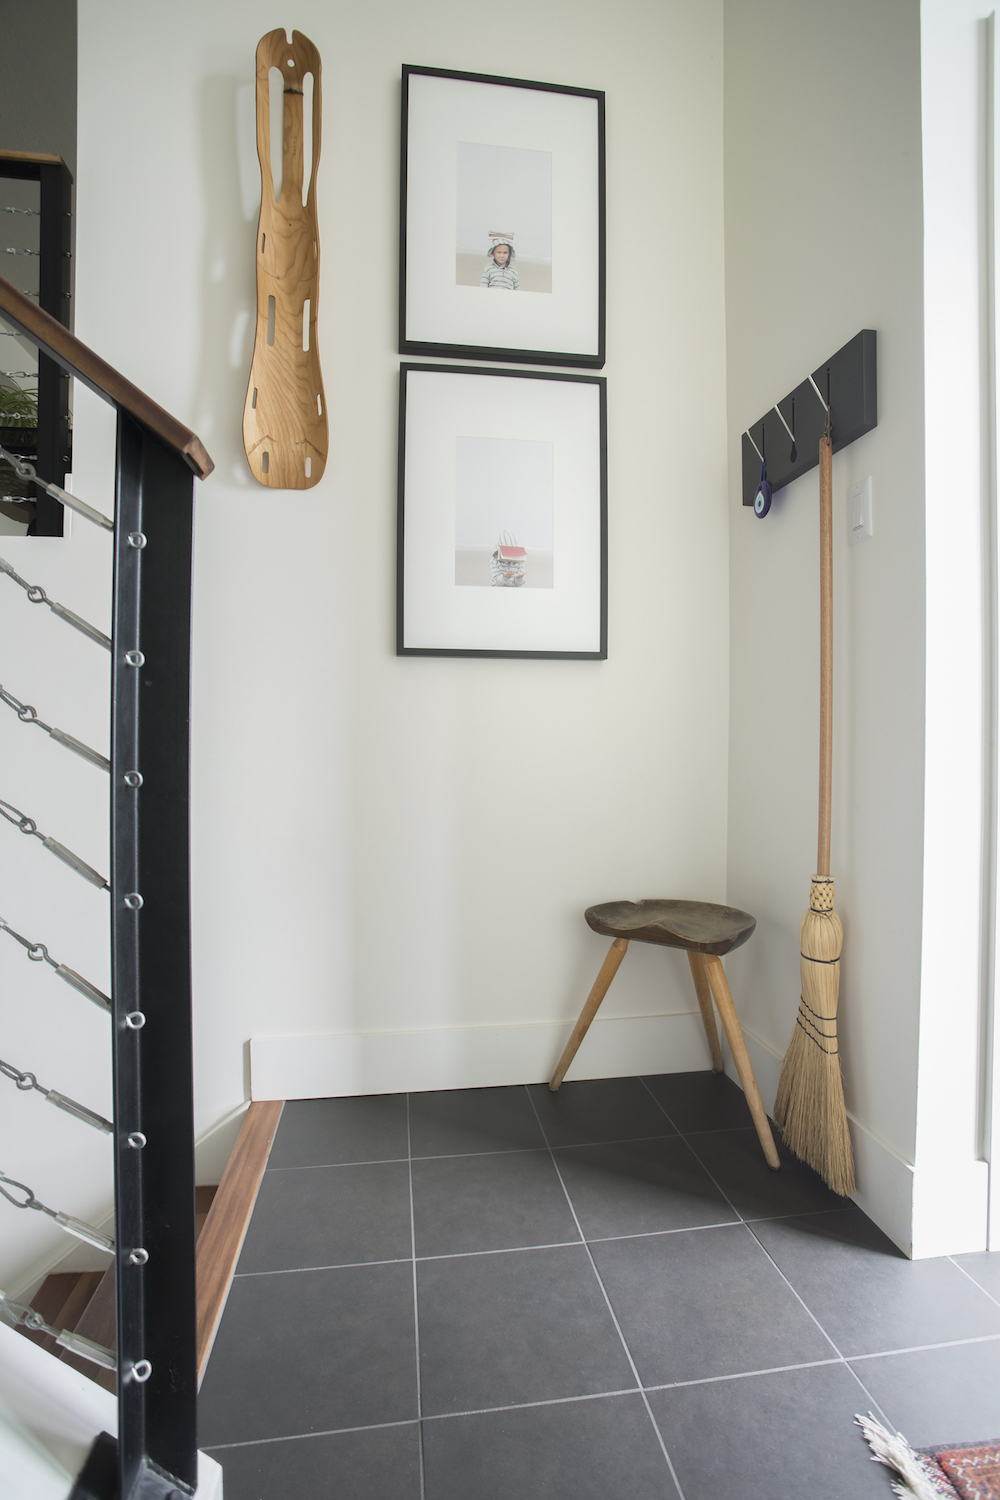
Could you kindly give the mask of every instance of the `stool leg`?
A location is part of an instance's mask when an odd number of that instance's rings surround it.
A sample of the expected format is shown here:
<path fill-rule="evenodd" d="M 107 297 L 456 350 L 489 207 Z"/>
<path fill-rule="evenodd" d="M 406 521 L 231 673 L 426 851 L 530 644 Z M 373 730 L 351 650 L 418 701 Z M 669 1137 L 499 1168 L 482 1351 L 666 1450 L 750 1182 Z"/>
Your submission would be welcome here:
<path fill-rule="evenodd" d="M 723 1070 L 723 1060 L 714 1013 L 711 990 L 704 965 L 705 961 L 704 955 L 689 950 L 688 957 L 711 1057 L 713 1071 L 720 1074 Z"/>
<path fill-rule="evenodd" d="M 557 1091 L 604 998 L 628 948 L 628 939 L 615 938 L 611 945 L 598 975 L 549 1084 L 550 1090 Z"/>
<path fill-rule="evenodd" d="M 742 1086 L 767 1163 L 774 1170 L 780 1169 L 780 1162 L 745 1043 L 722 963 L 716 955 L 705 955 L 703 959 L 704 965 L 734 1059 Z"/>

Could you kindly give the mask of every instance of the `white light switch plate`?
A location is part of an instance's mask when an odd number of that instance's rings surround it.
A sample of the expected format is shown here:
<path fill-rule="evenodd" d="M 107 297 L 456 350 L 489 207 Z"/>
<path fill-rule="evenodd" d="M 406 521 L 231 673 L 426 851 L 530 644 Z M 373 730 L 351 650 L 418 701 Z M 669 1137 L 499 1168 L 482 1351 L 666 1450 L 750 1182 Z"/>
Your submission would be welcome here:
<path fill-rule="evenodd" d="M 867 476 L 864 480 L 851 486 L 848 492 L 848 526 L 849 541 L 852 546 L 871 537 L 873 533 L 872 502 L 872 476 Z"/>

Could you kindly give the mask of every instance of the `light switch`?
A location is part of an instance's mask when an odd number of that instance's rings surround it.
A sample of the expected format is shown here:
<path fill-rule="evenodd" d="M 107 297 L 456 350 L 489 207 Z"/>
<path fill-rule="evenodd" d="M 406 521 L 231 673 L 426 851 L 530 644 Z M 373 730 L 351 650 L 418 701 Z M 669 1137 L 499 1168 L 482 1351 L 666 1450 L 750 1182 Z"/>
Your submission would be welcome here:
<path fill-rule="evenodd" d="M 872 537 L 873 532 L 872 505 L 872 479 L 869 475 L 862 481 L 852 486 L 848 492 L 848 519 L 849 541 L 852 545 Z"/>

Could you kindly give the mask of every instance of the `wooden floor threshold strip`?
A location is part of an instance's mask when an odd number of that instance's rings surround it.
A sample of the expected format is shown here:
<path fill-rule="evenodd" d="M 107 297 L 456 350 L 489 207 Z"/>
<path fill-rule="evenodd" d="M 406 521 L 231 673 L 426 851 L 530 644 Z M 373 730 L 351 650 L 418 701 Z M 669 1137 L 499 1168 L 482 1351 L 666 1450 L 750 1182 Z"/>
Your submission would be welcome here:
<path fill-rule="evenodd" d="M 202 1380 L 229 1291 L 283 1107 L 283 1101 L 258 1101 L 250 1104 L 239 1137 L 211 1206 L 197 1245 L 197 1340 L 199 1385 Z"/>

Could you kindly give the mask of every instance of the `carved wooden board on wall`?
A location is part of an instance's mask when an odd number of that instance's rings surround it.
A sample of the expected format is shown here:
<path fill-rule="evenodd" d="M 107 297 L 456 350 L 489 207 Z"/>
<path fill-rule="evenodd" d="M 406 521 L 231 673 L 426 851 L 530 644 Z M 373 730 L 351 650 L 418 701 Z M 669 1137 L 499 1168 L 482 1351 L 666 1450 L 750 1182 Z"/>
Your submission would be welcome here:
<path fill-rule="evenodd" d="M 321 59 L 313 42 L 295 30 L 290 45 L 282 27 L 261 38 L 256 53 L 257 146 L 263 185 L 257 239 L 257 316 L 255 345 L 243 421 L 244 446 L 253 474 L 264 486 L 302 490 L 316 484 L 324 472 L 328 447 L 328 426 L 317 339 L 319 248 L 315 185 L 321 145 Z M 276 199 L 271 157 L 270 89 L 272 69 L 279 69 L 283 80 L 283 142 L 280 190 Z M 307 127 L 303 109 L 311 73 L 311 167 L 305 183 Z"/>

